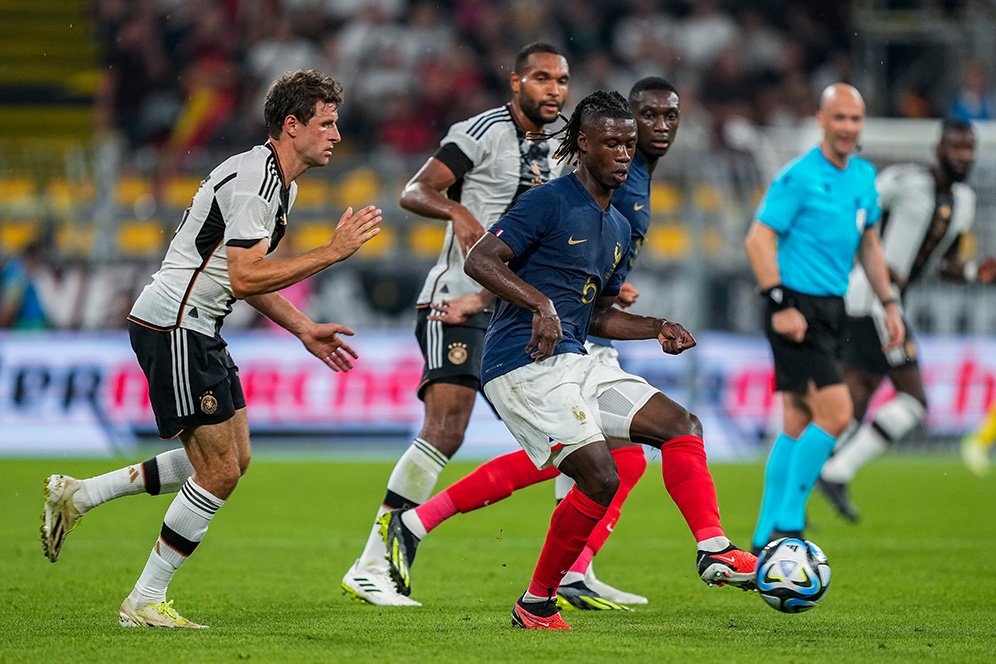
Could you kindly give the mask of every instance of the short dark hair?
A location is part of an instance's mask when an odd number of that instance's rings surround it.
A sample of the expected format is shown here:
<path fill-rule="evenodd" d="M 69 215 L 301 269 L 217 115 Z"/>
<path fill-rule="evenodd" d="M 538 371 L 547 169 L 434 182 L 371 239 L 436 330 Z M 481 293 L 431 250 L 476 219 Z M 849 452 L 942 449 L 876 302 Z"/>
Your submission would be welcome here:
<path fill-rule="evenodd" d="M 265 97 L 264 110 L 264 117 L 269 137 L 278 138 L 282 130 L 284 119 L 291 114 L 306 125 L 315 114 L 318 102 L 338 106 L 343 102 L 342 84 L 316 70 L 311 69 L 287 72 L 272 83 Z"/>
<path fill-rule="evenodd" d="M 516 57 L 514 65 L 514 72 L 520 76 L 524 73 L 529 57 L 535 53 L 548 53 L 561 56 L 566 58 L 565 54 L 555 46 L 546 42 L 533 42 L 523 47 L 519 52 Z"/>
<path fill-rule="evenodd" d="M 637 95 L 645 91 L 652 90 L 671 92 L 678 96 L 678 91 L 670 82 L 663 78 L 658 76 L 647 76 L 637 81 L 632 87 L 629 93 L 628 99 L 631 103 Z"/>
<path fill-rule="evenodd" d="M 958 118 L 950 117 L 943 120 L 941 126 L 941 136 L 943 136 L 950 131 L 963 131 L 975 134 L 974 133 L 974 126 L 969 122 Z"/>
<path fill-rule="evenodd" d="M 563 141 L 552 157 L 560 161 L 566 160 L 572 164 L 580 153 L 578 138 L 581 132 L 591 126 L 594 121 L 599 118 L 622 119 L 634 119 L 630 105 L 622 95 L 615 91 L 609 92 L 598 90 L 581 100 L 563 129 L 561 130 L 564 134 Z"/>

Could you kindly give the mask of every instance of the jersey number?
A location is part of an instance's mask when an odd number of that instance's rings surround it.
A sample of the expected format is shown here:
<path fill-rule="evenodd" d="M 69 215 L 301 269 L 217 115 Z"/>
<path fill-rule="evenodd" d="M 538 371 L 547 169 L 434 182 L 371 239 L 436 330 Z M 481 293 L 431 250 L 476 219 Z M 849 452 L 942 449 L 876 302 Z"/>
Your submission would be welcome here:
<path fill-rule="evenodd" d="M 581 302 L 585 304 L 590 304 L 595 300 L 598 290 L 598 286 L 595 282 L 596 277 L 593 276 L 589 276 L 582 289 L 581 294 Z"/>

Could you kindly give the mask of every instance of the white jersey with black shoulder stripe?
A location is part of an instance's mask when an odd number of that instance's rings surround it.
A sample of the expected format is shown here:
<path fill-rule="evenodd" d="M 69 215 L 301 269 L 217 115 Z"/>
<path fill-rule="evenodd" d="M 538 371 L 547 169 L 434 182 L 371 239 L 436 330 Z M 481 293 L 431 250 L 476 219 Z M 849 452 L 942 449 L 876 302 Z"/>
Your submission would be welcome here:
<path fill-rule="evenodd" d="M 961 236 L 970 230 L 974 222 L 976 207 L 976 194 L 970 186 L 964 183 L 954 183 L 949 194 L 943 198 L 938 194 L 934 177 L 929 165 L 908 163 L 894 165 L 882 170 L 876 180 L 880 206 L 883 212 L 881 227 L 881 245 L 886 263 L 893 272 L 907 282 L 914 282 L 924 274 L 934 271 L 944 256 Z M 855 317 L 871 315 L 884 320 L 884 312 L 860 263 L 856 263 L 850 274 L 850 281 L 845 300 L 848 314 Z"/>
<path fill-rule="evenodd" d="M 560 174 L 563 166 L 551 158 L 560 143 L 556 139 L 526 140 L 524 131 L 515 123 L 509 105 L 503 105 L 452 125 L 440 143 L 441 147 L 434 156 L 453 170 L 458 179 L 447 191 L 447 196 L 465 206 L 487 231 L 510 206 L 519 194 Z M 435 265 L 431 269 L 417 300 L 419 307 L 461 295 L 479 292 L 482 287 L 464 273 L 464 256 L 450 220 L 446 227 L 444 245 Z"/>
<path fill-rule="evenodd" d="M 296 182 L 285 188 L 275 153 L 268 143 L 229 158 L 213 170 L 201 184 L 172 238 L 161 267 L 139 296 L 128 319 L 155 329 L 168 330 L 183 328 L 211 336 L 218 333 L 235 300 L 228 272 L 226 247 L 252 247 L 262 240 L 269 241 L 268 253 L 275 250 L 286 229 L 287 217 L 296 197 Z"/>

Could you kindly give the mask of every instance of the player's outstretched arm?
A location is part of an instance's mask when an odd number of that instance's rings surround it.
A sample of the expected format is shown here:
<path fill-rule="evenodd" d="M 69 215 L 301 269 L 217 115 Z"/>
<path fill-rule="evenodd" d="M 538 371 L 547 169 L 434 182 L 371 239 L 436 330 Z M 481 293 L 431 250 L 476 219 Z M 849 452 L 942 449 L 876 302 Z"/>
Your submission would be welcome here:
<path fill-rule="evenodd" d="M 532 335 L 525 349 L 534 360 L 541 360 L 551 356 L 563 336 L 560 320 L 552 301 L 535 288 L 521 279 L 508 267 L 507 262 L 514 257 L 514 253 L 506 243 L 491 233 L 485 233 L 469 252 L 465 264 L 465 272 L 496 296 L 510 303 L 533 312 Z"/>
<path fill-rule="evenodd" d="M 235 298 L 244 299 L 256 295 L 275 292 L 301 281 L 333 264 L 349 257 L 363 244 L 379 233 L 378 224 L 382 221 L 381 210 L 373 206 L 368 206 L 355 213 L 349 207 L 341 216 L 333 236 L 327 244 L 305 253 L 291 258 L 269 258 L 265 255 L 270 245 L 267 239 L 261 239 L 251 247 L 226 246 L 226 254 L 230 280 Z"/>
<path fill-rule="evenodd" d="M 456 178 L 450 168 L 434 157 L 429 159 L 407 184 L 400 195 L 400 205 L 405 209 L 425 217 L 448 220 L 452 220 L 454 232 L 465 255 L 484 233 L 483 225 L 464 206 L 441 193 L 455 183 Z"/>
<path fill-rule="evenodd" d="M 277 292 L 247 297 L 245 301 L 262 314 L 296 336 L 309 351 L 334 371 L 348 371 L 353 367 L 351 359 L 359 358 L 357 354 L 339 335 L 351 336 L 355 333 L 350 328 L 336 324 L 320 324 L 313 321 Z"/>
<path fill-rule="evenodd" d="M 622 311 L 611 306 L 616 300 L 616 296 L 605 296 L 598 299 L 595 312 L 589 330 L 591 334 L 606 338 L 620 340 L 648 339 L 657 338 L 665 353 L 676 355 L 696 345 L 696 341 L 693 336 L 683 325 L 660 318 L 637 315 Z"/>

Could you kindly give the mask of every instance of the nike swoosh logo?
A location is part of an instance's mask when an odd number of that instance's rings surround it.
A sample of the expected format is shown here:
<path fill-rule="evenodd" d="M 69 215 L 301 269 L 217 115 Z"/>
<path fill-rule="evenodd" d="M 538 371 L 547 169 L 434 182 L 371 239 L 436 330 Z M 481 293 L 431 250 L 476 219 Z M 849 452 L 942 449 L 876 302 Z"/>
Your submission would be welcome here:
<path fill-rule="evenodd" d="M 572 235 L 568 240 L 568 244 L 571 245 L 575 245 L 587 242 L 589 240 L 587 239 L 581 239 L 575 240 Z"/>
<path fill-rule="evenodd" d="M 732 565 L 735 563 L 735 557 L 732 555 L 713 555 L 713 558 L 717 559 Z"/>
<path fill-rule="evenodd" d="M 633 209 L 635 211 L 639 211 L 645 208 L 645 204 L 640 204 L 636 203 L 638 204 L 634 204 Z"/>

